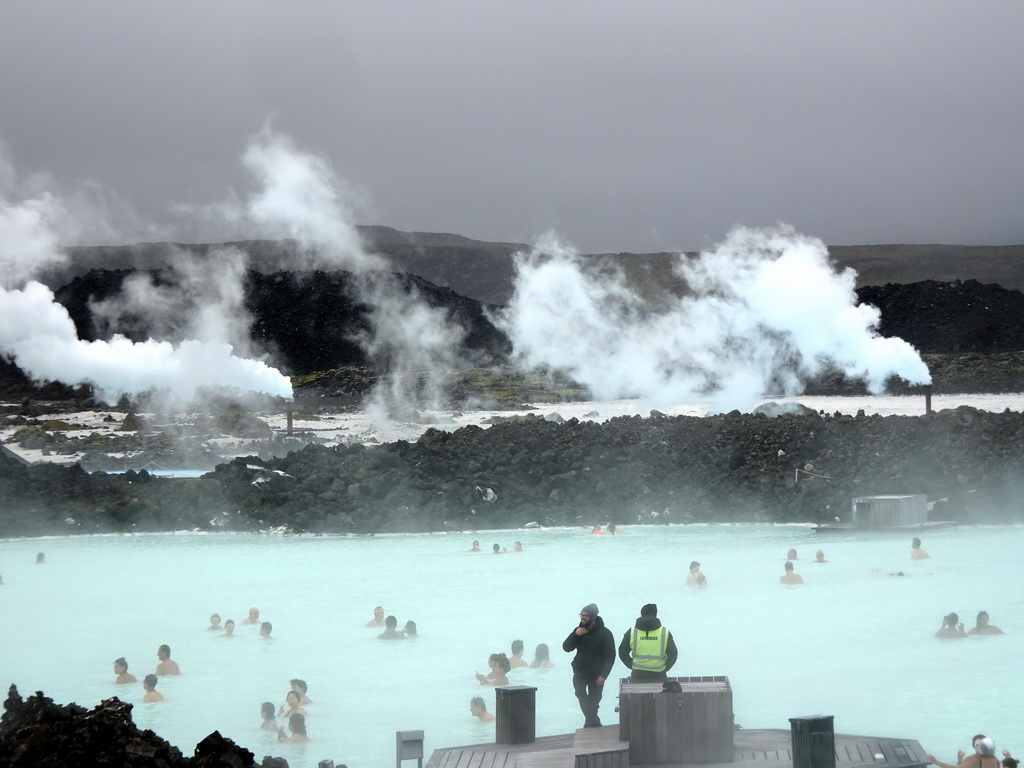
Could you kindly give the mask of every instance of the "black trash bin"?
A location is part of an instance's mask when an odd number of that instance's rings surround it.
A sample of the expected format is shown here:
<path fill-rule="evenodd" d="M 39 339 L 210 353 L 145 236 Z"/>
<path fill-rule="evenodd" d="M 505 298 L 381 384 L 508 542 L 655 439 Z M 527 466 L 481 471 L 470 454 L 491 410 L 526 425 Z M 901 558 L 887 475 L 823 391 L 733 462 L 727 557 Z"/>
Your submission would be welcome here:
<path fill-rule="evenodd" d="M 529 686 L 504 686 L 495 688 L 496 698 L 495 718 L 496 734 L 496 742 L 500 744 L 518 744 L 533 743 L 535 739 L 535 725 L 536 721 L 535 710 L 537 688 Z"/>
<path fill-rule="evenodd" d="M 790 718 L 793 768 L 835 768 L 836 764 L 833 716 L 817 716 Z"/>

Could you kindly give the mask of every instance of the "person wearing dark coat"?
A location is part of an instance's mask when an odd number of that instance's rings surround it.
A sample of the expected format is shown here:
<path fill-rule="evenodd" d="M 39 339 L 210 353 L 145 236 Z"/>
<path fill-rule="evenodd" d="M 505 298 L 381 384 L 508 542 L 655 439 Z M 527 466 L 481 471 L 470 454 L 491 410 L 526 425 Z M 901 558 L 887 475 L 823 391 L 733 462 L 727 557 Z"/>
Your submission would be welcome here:
<path fill-rule="evenodd" d="M 631 671 L 630 680 L 644 682 L 654 682 L 666 680 L 668 672 L 677 661 L 678 651 L 672 635 L 657 617 L 657 604 L 647 604 L 642 607 L 640 616 L 634 625 L 624 635 L 618 647 L 619 658 Z"/>
<path fill-rule="evenodd" d="M 577 652 L 572 662 L 574 691 L 585 719 L 584 727 L 601 727 L 601 722 L 597 712 L 603 693 L 603 686 L 610 673 L 615 661 L 615 650 L 614 637 L 598 613 L 598 607 L 592 603 L 582 608 L 579 624 L 564 641 L 562 647 L 565 652 Z"/>

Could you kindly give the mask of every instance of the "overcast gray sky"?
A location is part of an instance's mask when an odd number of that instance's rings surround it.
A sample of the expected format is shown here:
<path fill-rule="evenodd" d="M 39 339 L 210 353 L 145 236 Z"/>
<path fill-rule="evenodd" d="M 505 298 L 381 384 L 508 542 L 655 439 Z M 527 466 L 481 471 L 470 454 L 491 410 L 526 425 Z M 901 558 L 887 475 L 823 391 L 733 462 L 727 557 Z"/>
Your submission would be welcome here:
<path fill-rule="evenodd" d="M 239 161 L 247 142 L 268 122 L 303 148 L 327 157 L 338 174 L 363 194 L 358 220 L 412 230 L 454 232 L 478 239 L 529 242 L 550 229 L 584 252 L 686 250 L 712 246 L 735 224 L 757 226 L 785 222 L 830 244 L 913 243 L 1016 244 L 1024 241 L 1024 2 L 947 2 L 936 0 L 625 2 L 590 0 L 511 2 L 178 0 L 8 1 L 0 3 L 0 140 L 21 179 L 46 171 L 57 186 L 94 182 L 178 239 L 204 239 L 217 234 L 171 212 L 180 204 L 206 205 L 250 184 Z"/>

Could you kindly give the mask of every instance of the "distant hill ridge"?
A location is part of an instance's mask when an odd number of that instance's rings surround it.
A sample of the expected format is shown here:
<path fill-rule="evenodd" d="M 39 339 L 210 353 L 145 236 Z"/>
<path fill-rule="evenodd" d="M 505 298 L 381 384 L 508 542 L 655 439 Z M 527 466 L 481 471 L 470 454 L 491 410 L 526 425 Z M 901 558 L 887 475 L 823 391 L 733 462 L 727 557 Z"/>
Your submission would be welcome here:
<path fill-rule="evenodd" d="M 450 233 L 405 232 L 381 225 L 357 227 L 368 250 L 389 257 L 397 271 L 410 273 L 485 304 L 506 304 L 511 294 L 514 253 L 532 247 L 526 243 L 485 242 Z M 929 280 L 948 282 L 971 279 L 1024 292 L 1024 245 L 993 246 L 892 244 L 859 246 L 829 246 L 829 251 L 838 268 L 853 268 L 858 274 L 857 287 Z M 265 273 L 295 270 L 296 242 L 285 240 L 250 240 L 225 243 L 147 243 L 113 246 L 78 246 L 69 248 L 70 263 L 41 276 L 41 280 L 55 289 L 92 269 L 155 269 L 170 264 L 177 249 L 186 249 L 200 258 L 219 247 L 235 246 L 249 254 L 250 268 Z M 654 253 L 587 254 L 583 257 L 599 264 L 615 263 L 640 293 L 652 298 L 666 292 L 677 294 L 685 289 L 672 270 L 678 253 Z"/>

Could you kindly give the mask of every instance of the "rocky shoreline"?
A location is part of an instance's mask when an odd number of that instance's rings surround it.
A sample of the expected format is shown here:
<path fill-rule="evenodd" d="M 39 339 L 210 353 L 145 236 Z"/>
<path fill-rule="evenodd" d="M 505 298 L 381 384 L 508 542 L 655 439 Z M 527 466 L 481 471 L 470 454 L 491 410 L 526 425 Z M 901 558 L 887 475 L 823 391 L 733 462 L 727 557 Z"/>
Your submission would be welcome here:
<path fill-rule="evenodd" d="M 564 525 L 717 522 L 828 522 L 848 514 L 852 497 L 863 495 L 921 493 L 934 502 L 932 518 L 966 523 L 1019 521 L 1024 487 L 1024 414 L 962 407 L 919 416 L 855 416 L 808 411 L 778 415 L 733 413 L 702 417 L 677 416 L 619 417 L 603 422 L 517 417 L 488 428 L 466 427 L 450 432 L 430 428 L 419 440 L 370 445 L 308 445 L 279 457 L 251 456 L 235 459 L 198 478 L 170 478 L 132 471 L 122 474 L 88 473 L 79 466 L 30 465 L 0 455 L 0 491 L 6 500 L 0 519 L 8 537 L 48 534 L 189 530 L 286 531 L 346 534 L 441 531 Z"/>
<path fill-rule="evenodd" d="M 132 721 L 132 705 L 115 698 L 104 700 L 91 710 L 73 703 L 62 707 L 39 691 L 24 700 L 12 684 L 4 704 L 4 714 L 0 722 L 0 765 L 12 768 L 64 768 L 68 766 L 121 766 L 125 768 L 211 768 L 229 766 L 240 768 L 287 768 L 288 764 L 283 758 L 266 756 L 257 764 L 254 754 L 215 731 L 197 744 L 192 758 L 183 756 L 181 751 L 150 730 L 141 730 Z"/>

